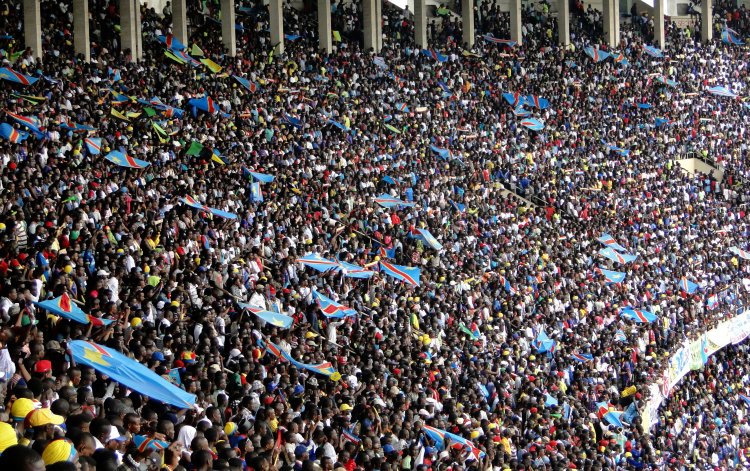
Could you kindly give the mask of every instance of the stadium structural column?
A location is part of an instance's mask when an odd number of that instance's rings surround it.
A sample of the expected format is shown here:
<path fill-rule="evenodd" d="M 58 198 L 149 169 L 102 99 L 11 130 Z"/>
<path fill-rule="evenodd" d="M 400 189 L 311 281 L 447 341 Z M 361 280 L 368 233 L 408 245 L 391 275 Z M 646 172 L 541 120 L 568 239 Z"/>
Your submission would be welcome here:
<path fill-rule="evenodd" d="M 42 58 L 42 36 L 41 23 L 40 0 L 23 0 L 24 18 L 24 38 L 26 47 L 31 48 L 34 58 Z"/>
<path fill-rule="evenodd" d="M 172 0 L 172 33 L 176 39 L 187 46 L 189 37 L 188 36 L 187 17 L 186 10 L 187 12 L 186 0 Z"/>
<path fill-rule="evenodd" d="M 713 4 L 712 6 L 713 0 L 702 0 L 701 6 L 702 10 L 701 26 L 701 38 L 703 43 L 707 43 L 711 42 L 713 35 Z"/>
<path fill-rule="evenodd" d="M 376 4 L 381 0 L 363 0 L 363 23 L 364 47 L 367 52 L 371 48 L 375 50 L 376 53 L 380 51 L 379 46 L 379 42 L 377 36 L 379 30 L 377 12 L 378 10 Z"/>
<path fill-rule="evenodd" d="M 474 48 L 476 34 L 475 31 L 474 6 L 474 0 L 462 0 L 462 29 L 463 33 L 462 38 L 464 44 L 469 48 Z"/>
<path fill-rule="evenodd" d="M 137 61 L 138 53 L 137 32 L 138 28 L 136 24 L 137 19 L 136 4 L 136 0 L 120 0 L 120 17 L 121 39 L 121 51 L 130 50 L 130 61 Z"/>
<path fill-rule="evenodd" d="M 230 57 L 235 57 L 237 52 L 236 39 L 236 32 L 235 28 L 236 22 L 235 4 L 234 0 L 221 0 L 222 43 Z"/>
<path fill-rule="evenodd" d="M 654 0 L 654 41 L 660 49 L 665 47 L 665 35 L 664 12 L 664 4 L 665 0 Z"/>
<path fill-rule="evenodd" d="M 383 0 L 376 0 L 375 3 L 376 13 L 375 22 L 376 30 L 377 52 L 381 51 L 383 47 L 383 33 L 382 29 L 383 25 L 383 20 L 382 10 Z"/>
<path fill-rule="evenodd" d="M 136 36 L 136 59 L 139 61 L 143 60 L 143 42 L 142 25 L 140 4 L 140 0 L 135 0 L 135 14 Z"/>
<path fill-rule="evenodd" d="M 327 54 L 331 54 L 333 45 L 332 38 L 331 13 L 331 5 L 330 0 L 317 0 L 318 20 L 319 48 L 321 51 L 325 51 Z"/>
<path fill-rule="evenodd" d="M 81 54 L 84 58 L 85 62 L 90 62 L 90 50 L 89 15 L 88 0 L 73 0 L 73 22 L 74 48 L 76 55 Z"/>
<path fill-rule="evenodd" d="M 519 46 L 523 44 L 522 13 L 522 7 L 521 0 L 510 0 L 510 22 L 511 40 L 516 42 Z"/>
<path fill-rule="evenodd" d="M 415 36 L 415 42 L 418 47 L 423 49 L 428 48 L 427 31 L 426 0 L 414 0 L 414 14 Z"/>
<path fill-rule="evenodd" d="M 619 0 L 603 0 L 603 28 L 607 44 L 611 47 L 617 47 L 619 44 Z"/>
<path fill-rule="evenodd" d="M 269 5 L 271 43 L 276 53 L 282 54 L 285 50 L 283 16 L 283 0 L 270 0 Z"/>
<path fill-rule="evenodd" d="M 558 0 L 558 14 L 557 18 L 558 24 L 558 41 L 560 46 L 566 46 L 570 44 L 570 0 Z"/>

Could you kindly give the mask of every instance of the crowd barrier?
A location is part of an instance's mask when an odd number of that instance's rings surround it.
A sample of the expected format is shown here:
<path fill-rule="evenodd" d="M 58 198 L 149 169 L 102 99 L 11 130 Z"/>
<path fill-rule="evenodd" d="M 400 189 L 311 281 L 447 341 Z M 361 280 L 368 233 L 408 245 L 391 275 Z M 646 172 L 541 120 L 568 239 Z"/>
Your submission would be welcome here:
<path fill-rule="evenodd" d="M 686 340 L 681 348 L 670 357 L 666 369 L 662 372 L 661 377 L 649 387 L 650 396 L 644 407 L 640 411 L 643 430 L 650 430 L 658 421 L 658 411 L 665 398 L 669 396 L 670 391 L 691 371 L 701 369 L 707 362 L 710 356 L 730 344 L 738 344 L 750 336 L 750 310 L 742 308 L 736 316 L 721 323 L 716 327 L 702 334 L 698 339 L 691 341 Z"/>

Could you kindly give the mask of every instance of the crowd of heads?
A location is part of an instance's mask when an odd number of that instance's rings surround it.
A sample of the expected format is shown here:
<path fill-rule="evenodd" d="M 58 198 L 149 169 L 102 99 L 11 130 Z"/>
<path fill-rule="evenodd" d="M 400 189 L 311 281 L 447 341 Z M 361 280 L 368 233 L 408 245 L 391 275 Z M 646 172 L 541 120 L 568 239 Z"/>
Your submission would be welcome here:
<path fill-rule="evenodd" d="M 218 2 L 188 3 L 191 33 L 187 52 L 199 51 L 222 67 L 220 73 L 167 58 L 158 37 L 170 33 L 170 12 L 142 7 L 143 60 L 130 63 L 131 51 L 120 52 L 117 4 L 91 4 L 92 62 L 73 56 L 71 5 L 43 2 L 43 60 L 19 48 L 20 2 L 3 11 L 5 66 L 40 79 L 28 88 L 4 82 L 0 95 L 5 111 L 38 118 L 42 135 L 0 144 L 0 373 L 5 410 L 0 415 L 0 464 L 26 469 L 220 469 L 620 469 L 740 464 L 747 440 L 743 404 L 714 392 L 747 375 L 742 347 L 723 353 L 701 373 L 693 373 L 664 405 L 672 419 L 648 429 L 637 414 L 621 425 L 606 420 L 601 410 L 640 410 L 674 349 L 743 307 L 749 283 L 747 262 L 727 249 L 743 246 L 748 234 L 745 181 L 748 175 L 745 102 L 707 94 L 707 87 L 720 84 L 744 96 L 749 85 L 744 49 L 718 41 L 701 45 L 696 27 L 668 27 L 663 59 L 643 53 L 651 39 L 639 21 L 622 23 L 622 43 L 614 50 L 600 44 L 596 13 L 575 5 L 570 46 L 556 46 L 557 26 L 548 4 L 524 10 L 524 44 L 508 47 L 481 39 L 469 50 L 462 48 L 460 21 L 437 17 L 429 34 L 444 63 L 414 47 L 411 15 L 385 4 L 383 52 L 362 51 L 358 5 L 334 4 L 333 23 L 341 37 L 332 55 L 317 52 L 316 15 L 284 5 L 287 50 L 273 53 L 266 9 L 254 4 L 238 5 L 238 57 L 223 55 Z M 195 406 L 184 410 L 156 401 L 72 360 L 69 343 L 83 339 L 120 351 L 196 396 Z M 370 279 L 349 278 L 343 270 L 316 271 L 296 261 L 308 253 L 377 270 L 381 260 L 422 270 L 418 288 L 378 272 Z M 545 128 L 531 132 L 502 95 L 506 92 L 543 97 L 551 102 L 547 109 L 526 108 Z M 477 11 L 477 32 L 506 39 L 509 18 L 484 1 Z M 56 316 L 36 303 L 66 295 L 90 317 L 87 325 Z M 637 259 L 621 266 L 598 255 L 601 233 L 609 233 Z M 291 365 L 262 346 L 271 342 L 305 365 L 330 362 L 340 380 Z M 357 311 L 356 317 L 329 318 L 321 314 L 313 290 Z M 264 322 L 239 302 L 294 318 L 289 330 Z M 186 111 L 182 117 L 154 115 L 135 99 L 153 99 Z M 117 166 L 102 156 L 116 150 L 151 164 L 142 170 Z M 589 45 L 626 56 L 629 64 L 593 61 L 583 50 Z M 625 305 L 657 314 L 656 322 L 638 324 L 620 315 Z M 191 112 L 187 101 L 209 95 L 220 110 Z M 187 197 L 239 217 L 228 220 L 185 204 Z M 415 204 L 384 208 L 373 201 L 383 193 Z M 435 439 L 424 426 L 446 431 L 471 442 Z M 93 155 L 83 140 L 87 135 L 102 138 L 101 155 Z M 274 181 L 253 186 L 247 170 L 273 175 Z M 412 234 L 426 229 L 443 245 L 439 250 Z M 536 341 L 542 331 L 555 343 L 554 351 L 542 351 Z M 623 282 L 609 283 L 600 269 L 626 272 Z M 79 133 L 60 125 L 66 119 L 95 129 Z M 700 286 L 693 294 L 679 288 L 683 276 Z M 233 74 L 257 86 L 247 91 Z"/>

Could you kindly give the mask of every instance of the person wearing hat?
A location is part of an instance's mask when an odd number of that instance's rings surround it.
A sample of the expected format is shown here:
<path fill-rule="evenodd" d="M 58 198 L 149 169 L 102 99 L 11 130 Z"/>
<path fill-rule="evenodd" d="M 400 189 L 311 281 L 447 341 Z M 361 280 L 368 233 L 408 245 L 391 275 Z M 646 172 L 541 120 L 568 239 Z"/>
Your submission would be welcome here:
<path fill-rule="evenodd" d="M 60 427 L 65 421 L 64 417 L 53 413 L 49 408 L 41 408 L 30 411 L 25 419 L 24 424 L 26 429 L 33 429 L 33 440 L 52 440 L 65 434 Z"/>
<path fill-rule="evenodd" d="M 10 424 L 4 423 L 0 423 L 0 456 L 4 450 L 14 445 L 18 445 L 18 438 L 15 430 Z"/>
<path fill-rule="evenodd" d="M 61 438 L 52 441 L 46 446 L 42 454 L 42 459 L 47 467 L 48 466 L 56 463 L 65 461 L 74 463 L 78 463 L 78 455 L 76 450 L 72 443 L 68 439 Z"/>

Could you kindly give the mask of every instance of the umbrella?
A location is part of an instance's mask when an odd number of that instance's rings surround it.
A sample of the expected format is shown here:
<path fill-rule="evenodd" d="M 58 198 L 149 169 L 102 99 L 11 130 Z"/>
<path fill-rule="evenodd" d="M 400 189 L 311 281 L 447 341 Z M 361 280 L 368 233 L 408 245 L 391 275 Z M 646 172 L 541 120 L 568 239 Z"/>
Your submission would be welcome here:
<path fill-rule="evenodd" d="M 109 377 L 127 387 L 158 401 L 181 408 L 191 408 L 195 406 L 196 396 L 185 391 L 174 385 L 140 363 L 114 350 L 95 343 L 81 340 L 76 340 L 69 343 L 69 349 L 75 361 L 93 368 L 100 373 Z"/>

